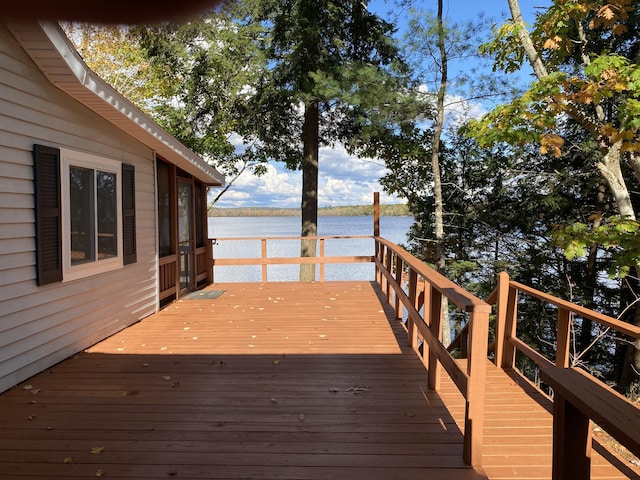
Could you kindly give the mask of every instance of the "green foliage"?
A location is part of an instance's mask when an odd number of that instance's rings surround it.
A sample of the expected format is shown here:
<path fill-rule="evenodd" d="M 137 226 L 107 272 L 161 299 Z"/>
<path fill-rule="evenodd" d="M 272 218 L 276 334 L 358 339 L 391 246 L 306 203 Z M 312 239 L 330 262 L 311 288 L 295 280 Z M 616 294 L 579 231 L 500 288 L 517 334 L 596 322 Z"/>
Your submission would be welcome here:
<path fill-rule="evenodd" d="M 621 215 L 634 219 L 636 215 L 632 208 L 626 182 L 640 182 L 640 120 L 640 73 L 637 32 L 640 27 L 640 6 L 628 0 L 619 0 L 605 4 L 594 0 L 576 0 L 569 2 L 554 1 L 548 9 L 538 14 L 530 32 L 531 46 L 544 64 L 547 73 L 538 73 L 537 78 L 522 95 L 499 107 L 472 124 L 469 132 L 482 147 L 490 147 L 504 142 L 514 146 L 537 145 L 541 154 L 550 154 L 561 159 L 571 143 L 568 137 L 577 129 L 582 129 L 597 148 L 593 150 L 591 160 L 582 166 L 584 172 L 600 172 L 611 188 Z M 586 222 L 561 222 L 565 227 L 556 228 L 556 239 L 565 247 L 569 261 L 584 254 L 591 245 L 599 245 L 615 256 L 614 270 L 624 276 L 637 265 L 636 232 L 625 230 L 624 224 L 612 217 L 594 229 Z M 522 65 L 525 49 L 518 35 L 525 26 L 508 22 L 494 32 L 493 38 L 481 47 L 481 51 L 494 57 L 494 67 L 508 72 Z M 628 162 L 631 168 L 621 169 L 622 162 Z"/>
<path fill-rule="evenodd" d="M 586 256 L 589 248 L 593 245 L 598 245 L 611 253 L 614 261 L 609 270 L 610 276 L 617 276 L 622 278 L 629 274 L 631 268 L 636 267 L 640 268 L 640 222 L 615 216 L 605 219 L 593 218 L 591 220 L 598 220 L 599 226 L 595 227 L 582 222 L 578 222 L 562 227 L 556 227 L 553 233 L 555 241 L 565 250 L 565 254 L 569 260 Z"/>

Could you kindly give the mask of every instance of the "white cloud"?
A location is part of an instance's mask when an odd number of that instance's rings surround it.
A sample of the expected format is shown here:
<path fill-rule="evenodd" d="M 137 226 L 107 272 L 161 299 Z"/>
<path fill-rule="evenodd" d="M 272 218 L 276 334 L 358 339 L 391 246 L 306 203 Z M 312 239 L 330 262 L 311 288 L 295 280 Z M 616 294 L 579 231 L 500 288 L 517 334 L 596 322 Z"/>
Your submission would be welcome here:
<path fill-rule="evenodd" d="M 319 163 L 319 206 L 367 205 L 373 203 L 373 191 L 383 192 L 378 180 L 387 170 L 378 162 L 349 155 L 343 147 L 330 148 L 326 147 L 321 149 Z M 287 170 L 282 163 L 273 162 L 267 165 L 267 172 L 259 178 L 246 171 L 223 196 L 216 206 L 222 207 L 267 206 L 286 208 L 298 208 L 301 200 L 301 172 Z M 381 203 L 401 203 L 397 198 L 381 193 Z"/>

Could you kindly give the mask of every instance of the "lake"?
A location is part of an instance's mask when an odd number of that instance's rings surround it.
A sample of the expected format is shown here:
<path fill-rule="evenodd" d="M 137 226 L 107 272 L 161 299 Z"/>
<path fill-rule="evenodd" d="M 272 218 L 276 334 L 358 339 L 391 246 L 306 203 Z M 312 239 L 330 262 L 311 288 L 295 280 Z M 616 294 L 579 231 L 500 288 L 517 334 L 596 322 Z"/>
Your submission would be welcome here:
<path fill-rule="evenodd" d="M 208 233 L 210 238 L 241 237 L 275 237 L 300 236 L 301 217 L 209 217 Z M 373 217 L 367 216 L 320 216 L 318 220 L 318 236 L 369 236 L 373 234 Z M 325 280 L 374 280 L 374 264 L 326 264 L 325 269 Z M 325 255 L 330 256 L 357 255 L 374 255 L 374 243 L 372 239 L 328 240 L 325 245 Z M 214 247 L 214 258 L 260 257 L 260 241 L 228 241 L 220 240 Z M 215 267 L 215 282 L 261 282 L 261 266 L 225 267 Z M 400 245 L 406 242 L 406 235 L 413 221 L 413 217 L 380 217 L 380 236 Z M 290 241 L 275 240 L 267 242 L 268 257 L 299 257 L 300 240 Z M 299 265 L 269 265 L 268 270 L 268 281 L 297 281 L 299 277 Z M 316 267 L 316 278 L 319 279 L 319 267 Z"/>

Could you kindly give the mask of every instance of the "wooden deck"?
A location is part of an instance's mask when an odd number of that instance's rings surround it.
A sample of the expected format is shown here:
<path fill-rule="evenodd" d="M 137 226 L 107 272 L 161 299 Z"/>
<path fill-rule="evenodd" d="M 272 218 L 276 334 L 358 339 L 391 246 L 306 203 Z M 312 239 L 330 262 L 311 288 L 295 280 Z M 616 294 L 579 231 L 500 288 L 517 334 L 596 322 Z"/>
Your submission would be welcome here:
<path fill-rule="evenodd" d="M 407 345 L 404 331 L 374 285 L 368 282 L 336 282 L 311 284 L 289 283 L 214 285 L 209 290 L 226 290 L 218 299 L 183 300 L 33 378 L 0 396 L 0 479 L 46 478 L 50 480 L 94 477 L 138 479 L 409 479 L 551 478 L 551 420 L 547 400 L 524 384 L 528 393 L 516 384 L 517 379 L 494 367 L 488 370 L 483 472 L 471 469 L 462 462 L 462 435 L 457 424 L 463 417 L 463 401 L 449 380 L 443 379 L 441 395 L 427 390 L 424 366 Z M 595 457 L 592 478 L 640 478 L 626 466 L 620 474 L 601 457 Z"/>

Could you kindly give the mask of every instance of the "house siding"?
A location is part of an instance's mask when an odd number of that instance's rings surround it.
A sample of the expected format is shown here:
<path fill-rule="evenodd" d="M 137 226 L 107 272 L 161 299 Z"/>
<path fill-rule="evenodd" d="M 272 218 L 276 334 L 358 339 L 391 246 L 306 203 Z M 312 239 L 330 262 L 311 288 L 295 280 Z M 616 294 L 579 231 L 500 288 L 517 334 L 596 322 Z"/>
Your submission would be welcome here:
<path fill-rule="evenodd" d="M 43 75 L 4 26 L 0 23 L 0 392 L 156 311 L 157 299 L 157 261 L 154 160 L 154 152 L 51 84 Z M 56 283 L 40 287 L 36 285 L 33 144 L 39 144 L 91 153 L 134 165 L 136 181 L 137 262 L 114 271 L 70 282 Z"/>

